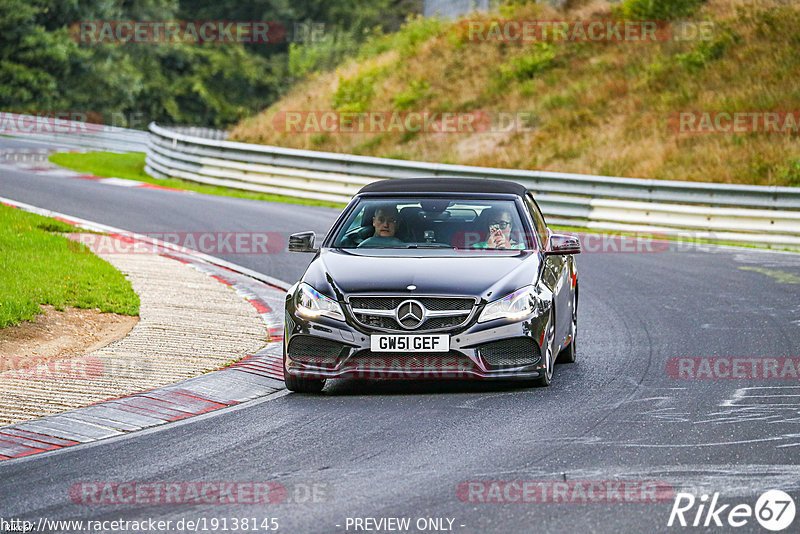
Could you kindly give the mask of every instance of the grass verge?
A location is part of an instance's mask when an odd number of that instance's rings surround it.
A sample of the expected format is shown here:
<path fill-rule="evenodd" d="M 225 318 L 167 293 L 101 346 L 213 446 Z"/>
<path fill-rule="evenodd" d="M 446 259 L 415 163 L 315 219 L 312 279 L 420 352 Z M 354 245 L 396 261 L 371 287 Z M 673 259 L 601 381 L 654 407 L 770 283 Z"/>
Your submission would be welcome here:
<path fill-rule="evenodd" d="M 276 202 L 341 208 L 346 204 L 319 200 L 301 199 L 278 195 L 242 191 L 230 188 L 201 184 L 174 178 L 164 179 L 153 178 L 145 172 L 145 153 L 128 153 L 122 154 L 110 152 L 70 153 L 63 152 L 53 154 L 48 160 L 53 163 L 80 172 L 102 177 L 114 177 L 123 179 L 136 180 L 161 186 L 181 189 L 206 194 Z"/>
<path fill-rule="evenodd" d="M 0 315 L 0 328 L 17 324 L 22 321 L 32 319 L 41 312 L 40 305 L 50 304 L 60 311 L 69 306 L 80 308 L 94 308 L 104 312 L 111 312 L 129 315 L 138 315 L 140 302 L 129 281 L 111 265 L 90 252 L 88 248 L 57 234 L 61 232 L 76 232 L 75 228 L 65 223 L 0 204 Z"/>

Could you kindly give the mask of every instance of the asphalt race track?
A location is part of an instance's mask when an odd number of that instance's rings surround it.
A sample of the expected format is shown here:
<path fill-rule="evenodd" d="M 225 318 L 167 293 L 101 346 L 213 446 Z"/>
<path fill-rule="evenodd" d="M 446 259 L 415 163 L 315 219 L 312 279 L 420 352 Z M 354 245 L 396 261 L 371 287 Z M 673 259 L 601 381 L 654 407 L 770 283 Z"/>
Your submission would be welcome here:
<path fill-rule="evenodd" d="M 343 380 L 330 383 L 321 396 L 291 394 L 269 401 L 261 400 L 130 435 L 0 463 L 1 517 L 53 520 L 205 520 L 207 527 L 237 518 L 276 518 L 281 533 L 374 531 L 376 524 L 355 519 L 410 518 L 411 532 L 671 532 L 682 528 L 667 525 L 677 492 L 693 494 L 699 502 L 684 515 L 689 523 L 695 519 L 701 496 L 719 494 L 717 505 L 730 505 L 720 516 L 724 527 L 690 528 L 691 532 L 765 532 L 753 516 L 739 529 L 727 525 L 728 513 L 737 503 L 754 507 L 759 496 L 770 488 L 786 491 L 800 504 L 800 378 L 784 373 L 784 379 L 675 378 L 679 358 L 747 359 L 746 369 L 766 358 L 792 363 L 800 359 L 800 255 L 723 247 L 673 246 L 669 250 L 649 253 L 584 253 L 578 257 L 580 286 L 578 363 L 557 366 L 552 387 L 526 390 L 505 384 L 419 381 L 390 382 Z M 325 234 L 339 210 L 109 185 L 88 180 L 0 168 L 0 196 L 136 232 L 276 232 L 284 235 L 305 229 Z M 197 482 L 278 482 L 288 490 L 281 504 L 213 503 L 98 504 L 75 499 L 77 484 L 112 482 Z M 584 502 L 571 489 L 621 481 L 640 483 L 659 481 L 666 494 L 641 502 Z M 222 258 L 291 283 L 300 276 L 311 256 L 283 252 L 269 255 L 229 254 Z M 569 497 L 556 502 L 536 502 L 491 481 L 543 481 L 548 488 L 562 481 L 570 483 Z M 23 145 L 0 138 L 0 149 Z M 798 532 L 799 517 L 786 532 Z"/>

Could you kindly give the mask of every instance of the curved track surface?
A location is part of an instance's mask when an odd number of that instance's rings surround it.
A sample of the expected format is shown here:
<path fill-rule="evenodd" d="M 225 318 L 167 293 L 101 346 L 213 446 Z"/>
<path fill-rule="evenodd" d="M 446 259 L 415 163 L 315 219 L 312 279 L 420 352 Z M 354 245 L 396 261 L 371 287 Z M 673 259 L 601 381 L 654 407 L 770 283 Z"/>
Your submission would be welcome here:
<path fill-rule="evenodd" d="M 796 379 L 676 379 L 667 372 L 669 359 L 691 357 L 800 358 L 800 255 L 718 247 L 674 247 L 659 253 L 586 253 L 578 257 L 581 289 L 578 363 L 558 366 L 550 388 L 523 389 L 501 384 L 417 381 L 397 382 L 339 380 L 330 384 L 321 396 L 288 395 L 268 402 L 259 401 L 131 435 L 0 464 L 0 489 L 3 518 L 67 520 L 181 520 L 236 518 L 277 518 L 280 532 L 357 532 L 353 518 L 410 518 L 413 533 L 418 518 L 449 518 L 454 532 L 631 532 L 675 530 L 667 526 L 674 499 L 669 495 L 658 503 L 480 503 L 457 491 L 467 481 L 491 481 L 661 481 L 676 491 L 708 496 L 719 491 L 718 504 L 753 504 L 766 489 L 786 490 L 800 506 L 800 382 Z M 279 232 L 284 236 L 307 228 L 324 234 L 339 210 L 114 186 L 79 179 L 1 168 L 0 196 L 137 232 L 194 231 Z M 76 483 L 127 482 L 257 481 L 278 482 L 288 489 L 287 501 L 280 504 L 213 503 L 153 504 L 98 504 L 74 502 Z M 226 255 L 222 258 L 293 283 L 311 258 L 300 254 Z M 738 532 L 761 531 L 752 517 Z M 316 499 L 306 495 L 307 488 L 316 488 Z M 0 139 L 0 150 L 15 143 Z M 694 520 L 697 505 L 685 517 Z"/>

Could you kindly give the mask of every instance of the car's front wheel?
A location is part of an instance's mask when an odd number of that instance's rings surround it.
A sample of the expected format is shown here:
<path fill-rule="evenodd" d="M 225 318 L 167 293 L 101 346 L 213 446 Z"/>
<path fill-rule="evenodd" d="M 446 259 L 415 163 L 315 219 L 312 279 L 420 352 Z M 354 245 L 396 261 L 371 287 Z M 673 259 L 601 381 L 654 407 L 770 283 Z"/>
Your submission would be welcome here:
<path fill-rule="evenodd" d="M 317 379 L 297 377 L 289 374 L 286 368 L 286 359 L 285 346 L 284 344 L 283 367 L 284 382 L 287 389 L 294 392 L 303 393 L 319 393 L 323 388 L 326 382 L 326 379 Z"/>
<path fill-rule="evenodd" d="M 570 343 L 559 353 L 557 361 L 559 363 L 573 363 L 576 361 L 577 353 L 576 336 L 577 338 L 577 309 L 578 297 L 577 286 L 573 295 L 572 310 L 570 338 Z"/>
<path fill-rule="evenodd" d="M 551 310 L 546 339 L 546 345 L 543 357 L 544 363 L 541 376 L 533 381 L 533 385 L 541 387 L 546 387 L 550 385 L 552 381 L 553 371 L 555 356 L 553 352 L 553 347 L 555 335 L 555 314 Z"/>
<path fill-rule="evenodd" d="M 316 379 L 296 377 L 291 375 L 284 370 L 284 381 L 287 389 L 294 392 L 303 393 L 319 393 L 323 388 L 325 384 L 325 379 Z"/>

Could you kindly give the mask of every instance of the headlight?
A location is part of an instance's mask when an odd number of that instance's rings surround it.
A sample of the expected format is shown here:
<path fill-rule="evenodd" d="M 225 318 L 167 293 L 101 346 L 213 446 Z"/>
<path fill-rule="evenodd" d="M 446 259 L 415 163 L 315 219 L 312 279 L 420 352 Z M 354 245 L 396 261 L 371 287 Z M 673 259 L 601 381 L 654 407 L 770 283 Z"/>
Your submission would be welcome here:
<path fill-rule="evenodd" d="M 544 311 L 547 304 L 543 302 L 535 290 L 534 286 L 526 286 L 506 296 L 491 302 L 486 305 L 478 320 L 479 323 L 489 321 L 494 319 L 503 318 L 514 321 L 518 321 L 537 311 L 537 315 Z"/>
<path fill-rule="evenodd" d="M 337 302 L 323 295 L 311 286 L 303 282 L 299 287 L 295 300 L 296 308 L 299 314 L 308 318 L 314 318 L 323 316 L 342 321 L 346 319 L 345 318 L 340 306 Z"/>

